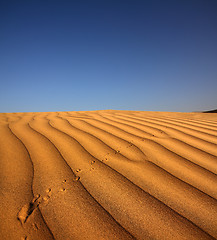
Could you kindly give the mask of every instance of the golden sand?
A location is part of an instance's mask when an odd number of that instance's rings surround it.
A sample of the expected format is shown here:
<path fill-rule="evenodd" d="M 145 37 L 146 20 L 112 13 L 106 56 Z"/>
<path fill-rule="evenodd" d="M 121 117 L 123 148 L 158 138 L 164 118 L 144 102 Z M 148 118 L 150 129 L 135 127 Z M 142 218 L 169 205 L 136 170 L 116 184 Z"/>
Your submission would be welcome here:
<path fill-rule="evenodd" d="M 73 112 L 21 113 L 0 113 L 0 239 L 4 240 L 17 239 L 39 240 L 48 239 L 66 240 L 75 239 L 106 239 L 110 240 L 121 239 L 125 240 L 130 239 L 184 239 L 188 240 L 199 239 L 217 239 L 217 113 L 179 113 L 128 111 L 109 111 Z"/>

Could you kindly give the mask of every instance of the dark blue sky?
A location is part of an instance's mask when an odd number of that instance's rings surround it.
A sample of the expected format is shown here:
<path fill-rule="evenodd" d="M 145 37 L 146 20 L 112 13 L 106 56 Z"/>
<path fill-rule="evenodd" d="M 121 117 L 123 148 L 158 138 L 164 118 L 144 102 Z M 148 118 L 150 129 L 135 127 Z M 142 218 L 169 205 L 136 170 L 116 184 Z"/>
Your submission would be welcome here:
<path fill-rule="evenodd" d="M 217 108 L 217 0 L 148 0 L 111 0 L 67 1 L 63 0 L 23 1 L 0 1 L 0 112 L 49 111 L 68 111 L 110 109 L 160 111 L 189 111 L 206 110 Z"/>

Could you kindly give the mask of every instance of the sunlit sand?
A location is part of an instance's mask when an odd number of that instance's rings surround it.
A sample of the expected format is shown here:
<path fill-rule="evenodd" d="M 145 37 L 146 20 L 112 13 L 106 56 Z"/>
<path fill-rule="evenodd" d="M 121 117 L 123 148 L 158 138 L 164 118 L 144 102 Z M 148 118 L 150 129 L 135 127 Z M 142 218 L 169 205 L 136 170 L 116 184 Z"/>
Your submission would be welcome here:
<path fill-rule="evenodd" d="M 108 111 L 72 112 L 15 113 L 0 113 L 0 231 L 1 239 L 34 239 L 42 240 L 57 239 L 61 240 L 76 239 L 106 239 L 110 240 L 121 239 L 184 239 L 188 240 L 199 239 L 217 239 L 217 113 L 180 113 L 129 111 Z"/>

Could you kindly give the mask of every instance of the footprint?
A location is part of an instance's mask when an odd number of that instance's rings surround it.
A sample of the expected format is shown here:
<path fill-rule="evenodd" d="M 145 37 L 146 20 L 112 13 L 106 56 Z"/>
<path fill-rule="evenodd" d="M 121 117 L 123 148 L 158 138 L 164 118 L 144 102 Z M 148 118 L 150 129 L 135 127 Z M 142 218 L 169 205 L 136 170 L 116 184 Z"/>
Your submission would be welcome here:
<path fill-rule="evenodd" d="M 49 201 L 47 200 L 51 197 L 48 195 L 44 197 L 43 196 L 43 201 L 46 201 L 44 202 Z"/>
<path fill-rule="evenodd" d="M 79 175 L 78 177 L 77 175 L 75 178 L 75 181 L 79 181 L 80 179 Z"/>
<path fill-rule="evenodd" d="M 39 206 L 40 202 L 41 198 L 40 200 L 40 196 L 39 194 L 35 196 L 31 202 L 23 206 L 18 213 L 17 217 L 18 219 L 21 223 L 22 226 L 25 222 L 26 222 L 29 217 L 38 206 Z"/>
<path fill-rule="evenodd" d="M 51 192 L 51 188 L 48 188 L 46 191 L 46 193 L 50 193 Z"/>
<path fill-rule="evenodd" d="M 23 236 L 25 237 L 21 237 L 21 240 L 27 240 L 27 236 Z"/>

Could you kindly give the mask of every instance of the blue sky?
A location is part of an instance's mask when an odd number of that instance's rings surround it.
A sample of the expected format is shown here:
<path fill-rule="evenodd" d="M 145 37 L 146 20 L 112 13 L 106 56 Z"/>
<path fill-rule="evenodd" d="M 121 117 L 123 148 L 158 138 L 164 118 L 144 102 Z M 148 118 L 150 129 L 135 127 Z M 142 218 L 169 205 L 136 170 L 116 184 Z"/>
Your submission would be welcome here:
<path fill-rule="evenodd" d="M 159 111 L 192 111 L 207 110 L 217 108 L 217 0 L 211 0 L 118 0 L 95 0 L 59 1 L 52 0 L 0 1 L 0 112 L 66 111 L 113 109 L 128 110 Z"/>

